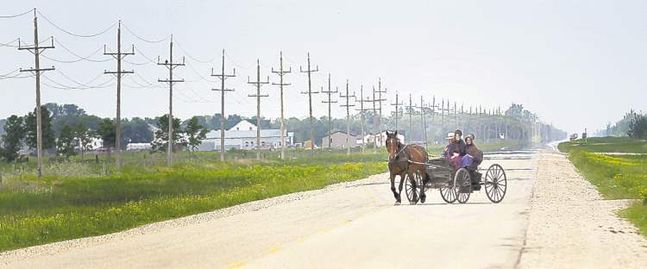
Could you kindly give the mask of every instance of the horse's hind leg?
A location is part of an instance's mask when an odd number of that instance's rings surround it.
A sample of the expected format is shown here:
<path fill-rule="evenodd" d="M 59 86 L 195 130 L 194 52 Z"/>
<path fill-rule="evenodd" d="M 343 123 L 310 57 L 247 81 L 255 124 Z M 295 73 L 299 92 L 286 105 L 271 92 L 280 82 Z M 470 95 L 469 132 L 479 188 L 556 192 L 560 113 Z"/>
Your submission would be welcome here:
<path fill-rule="evenodd" d="M 416 191 L 418 187 L 413 173 L 409 171 L 408 170 L 407 174 L 410 181 L 412 188 L 412 201 L 409 202 L 412 204 L 417 204 L 418 200 L 417 191 Z"/>
<path fill-rule="evenodd" d="M 428 181 L 428 176 L 425 170 L 423 169 L 419 169 L 417 172 L 421 179 L 421 182 L 422 186 L 420 186 L 420 197 L 419 195 L 420 201 L 421 203 L 425 203 L 426 200 L 425 187 Z"/>
<path fill-rule="evenodd" d="M 391 189 L 393 193 L 396 200 L 396 204 L 400 204 L 401 203 L 400 194 L 396 192 L 394 180 L 396 175 L 394 174 L 390 174 L 390 177 Z"/>

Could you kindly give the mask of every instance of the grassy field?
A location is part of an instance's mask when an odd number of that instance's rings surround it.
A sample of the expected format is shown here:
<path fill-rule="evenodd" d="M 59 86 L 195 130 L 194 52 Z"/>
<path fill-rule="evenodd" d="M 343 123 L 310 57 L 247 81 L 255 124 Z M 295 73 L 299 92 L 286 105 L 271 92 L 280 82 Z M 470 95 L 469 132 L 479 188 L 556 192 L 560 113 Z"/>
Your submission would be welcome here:
<path fill-rule="evenodd" d="M 279 161 L 271 159 L 258 162 L 246 159 L 234 160 L 223 163 L 219 162 L 217 154 L 197 154 L 191 159 L 184 159 L 172 167 L 156 165 L 142 166 L 132 160 L 140 157 L 126 155 L 126 165 L 120 172 L 112 171 L 103 175 L 101 165 L 91 161 L 48 164 L 48 175 L 41 179 L 26 173 L 16 176 L 9 176 L 5 172 L 0 191 L 0 251 L 70 239 L 111 233 L 150 223 L 213 210 L 247 202 L 299 191 L 318 189 L 330 184 L 363 178 L 386 170 L 383 153 L 355 153 L 350 156 L 337 152 L 318 152 L 314 157 Z M 148 156 L 157 162 L 163 156 Z"/>
<path fill-rule="evenodd" d="M 619 214 L 626 218 L 639 227 L 642 234 L 647 236 L 647 155 L 607 155 L 603 153 L 645 153 L 647 149 L 647 141 L 624 138 L 608 137 L 610 138 L 591 138 L 585 142 L 580 140 L 572 142 L 566 142 L 559 145 L 560 151 L 568 153 L 571 161 L 585 178 L 595 185 L 606 199 L 638 199 L 641 200 Z"/>

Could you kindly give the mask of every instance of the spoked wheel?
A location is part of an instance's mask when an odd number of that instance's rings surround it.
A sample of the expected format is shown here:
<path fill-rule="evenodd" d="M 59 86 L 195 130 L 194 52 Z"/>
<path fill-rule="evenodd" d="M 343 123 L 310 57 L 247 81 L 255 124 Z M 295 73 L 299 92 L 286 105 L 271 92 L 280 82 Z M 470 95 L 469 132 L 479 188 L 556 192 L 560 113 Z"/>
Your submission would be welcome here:
<path fill-rule="evenodd" d="M 485 175 L 484 183 L 485 187 L 485 191 L 488 199 L 494 203 L 498 203 L 502 201 L 506 193 L 507 187 L 507 178 L 504 169 L 498 164 L 492 164 L 488 169 Z"/>
<path fill-rule="evenodd" d="M 422 180 L 419 174 L 417 172 L 413 174 L 413 178 L 412 178 L 407 174 L 407 178 L 405 182 L 405 190 L 407 198 L 411 205 L 412 204 L 416 204 L 418 201 L 420 193 L 420 189 L 422 186 Z M 413 184 L 414 180 L 416 183 L 416 188 L 413 188 Z"/>
<path fill-rule="evenodd" d="M 457 199 L 459 203 L 466 203 L 469 199 L 472 191 L 471 180 L 470 172 L 465 168 L 460 168 L 456 173 L 454 178 L 456 193 L 457 191 Z"/>
<path fill-rule="evenodd" d="M 458 196 L 458 194 L 457 190 L 455 186 L 455 180 L 454 180 L 450 178 L 447 186 L 443 186 L 439 188 L 441 196 L 444 201 L 448 203 L 453 203 L 457 200 Z"/>

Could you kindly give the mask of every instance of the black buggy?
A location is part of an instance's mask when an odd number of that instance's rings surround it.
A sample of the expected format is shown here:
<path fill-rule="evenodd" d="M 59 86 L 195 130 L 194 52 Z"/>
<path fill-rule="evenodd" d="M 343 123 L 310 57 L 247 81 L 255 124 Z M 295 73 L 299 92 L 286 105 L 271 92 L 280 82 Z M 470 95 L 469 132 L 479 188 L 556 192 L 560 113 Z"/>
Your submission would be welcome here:
<path fill-rule="evenodd" d="M 410 202 L 415 201 L 420 194 L 421 188 L 430 189 L 439 189 L 442 199 L 448 203 L 453 203 L 457 201 L 460 203 L 466 203 L 469 199 L 472 192 L 478 191 L 474 189 L 484 189 L 489 200 L 494 203 L 498 203 L 502 201 L 506 193 L 507 187 L 507 178 L 504 169 L 498 164 L 491 164 L 483 176 L 478 168 L 474 170 L 466 168 L 454 169 L 446 159 L 442 158 L 429 160 L 425 165 L 426 166 L 425 173 L 430 176 L 428 182 L 423 182 L 423 179 L 428 177 L 417 172 L 413 174 L 413 179 L 408 175 L 405 184 L 405 189 L 407 198 Z M 472 179 L 475 179 L 474 182 L 484 188 L 474 188 Z M 416 188 L 414 190 L 414 179 Z"/>

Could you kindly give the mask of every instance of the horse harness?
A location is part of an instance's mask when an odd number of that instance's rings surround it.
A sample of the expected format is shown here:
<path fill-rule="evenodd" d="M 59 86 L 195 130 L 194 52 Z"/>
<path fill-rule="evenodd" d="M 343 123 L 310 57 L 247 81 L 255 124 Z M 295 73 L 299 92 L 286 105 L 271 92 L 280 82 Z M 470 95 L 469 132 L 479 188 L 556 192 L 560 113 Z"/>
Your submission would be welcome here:
<path fill-rule="evenodd" d="M 400 154 L 404 152 L 404 150 L 410 145 L 406 144 L 402 149 L 400 149 L 393 160 L 389 160 L 389 163 L 393 162 L 397 159 Z M 413 161 L 409 158 L 407 158 L 407 162 L 410 163 L 421 165 L 426 165 L 426 163 Z"/>

